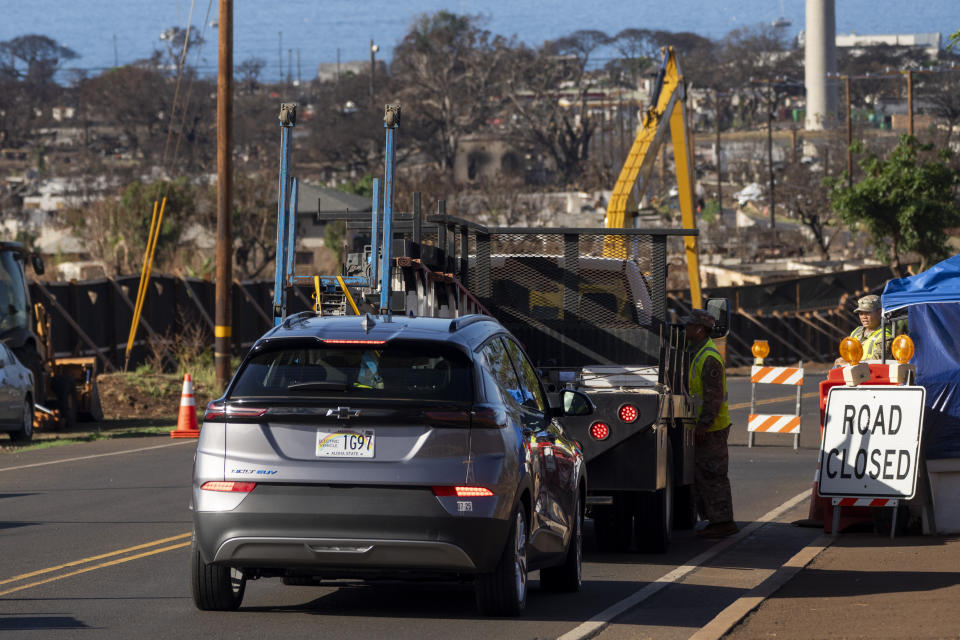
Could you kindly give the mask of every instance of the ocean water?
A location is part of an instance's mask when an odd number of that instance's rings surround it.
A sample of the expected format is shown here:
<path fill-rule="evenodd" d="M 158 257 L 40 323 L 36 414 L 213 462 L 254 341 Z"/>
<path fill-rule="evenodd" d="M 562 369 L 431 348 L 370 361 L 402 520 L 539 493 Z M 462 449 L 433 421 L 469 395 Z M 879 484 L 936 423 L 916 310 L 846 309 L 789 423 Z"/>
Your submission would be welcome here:
<path fill-rule="evenodd" d="M 692 32 L 719 39 L 735 28 L 766 24 L 783 17 L 792 23 L 783 30 L 790 39 L 804 28 L 805 0 L 636 0 L 611 2 L 600 0 L 418 0 L 395 2 L 383 0 L 287 0 L 283 2 L 239 0 L 234 2 L 235 64 L 256 56 L 266 61 L 264 80 L 278 80 L 290 70 L 296 78 L 298 53 L 303 80 L 309 78 L 318 63 L 341 61 L 369 60 L 371 38 L 379 47 L 377 59 L 389 61 L 395 44 L 401 40 L 417 15 L 444 9 L 463 14 L 484 15 L 488 30 L 535 46 L 581 29 L 595 29 L 613 35 L 628 27 Z M 25 34 L 43 34 L 76 51 L 81 56 L 65 66 L 94 72 L 149 56 L 154 49 L 165 47 L 159 35 L 169 27 L 193 24 L 208 43 L 190 57 L 206 73 L 216 73 L 216 30 L 218 0 L 38 0 L 24 2 L 1 1 L 0 42 Z M 928 0 L 919 3 L 900 0 L 836 0 L 836 21 L 838 33 L 880 34 L 941 32 L 944 37 L 960 28 L 960 0 Z"/>

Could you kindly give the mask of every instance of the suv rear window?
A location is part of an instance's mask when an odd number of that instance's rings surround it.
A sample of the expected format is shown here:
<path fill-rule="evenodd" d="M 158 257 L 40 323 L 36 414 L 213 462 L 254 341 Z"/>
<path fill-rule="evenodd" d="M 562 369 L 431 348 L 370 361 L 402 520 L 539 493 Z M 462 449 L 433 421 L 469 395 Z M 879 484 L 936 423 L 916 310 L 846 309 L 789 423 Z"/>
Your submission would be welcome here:
<path fill-rule="evenodd" d="M 241 371 L 230 397 L 264 397 L 285 398 L 333 396 L 433 399 L 472 402 L 473 398 L 472 369 L 468 356 L 454 348 L 428 342 L 397 342 L 383 345 L 329 346 L 315 343 L 281 346 L 253 356 Z"/>

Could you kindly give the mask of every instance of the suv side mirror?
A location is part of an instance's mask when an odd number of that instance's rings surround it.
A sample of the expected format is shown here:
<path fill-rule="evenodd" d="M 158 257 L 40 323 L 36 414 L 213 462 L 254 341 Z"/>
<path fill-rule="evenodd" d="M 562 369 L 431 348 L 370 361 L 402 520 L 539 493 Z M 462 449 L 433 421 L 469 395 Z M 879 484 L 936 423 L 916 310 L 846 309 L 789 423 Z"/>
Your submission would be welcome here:
<path fill-rule="evenodd" d="M 32 256 L 31 260 L 34 272 L 38 275 L 43 275 L 45 271 L 45 266 L 41 256 L 35 253 Z"/>
<path fill-rule="evenodd" d="M 560 392 L 561 407 L 558 413 L 562 416 L 584 416 L 591 415 L 594 409 L 594 405 L 587 395 L 579 391 L 569 389 L 565 389 Z"/>
<path fill-rule="evenodd" d="M 730 316 L 729 301 L 727 298 L 716 298 L 712 299 L 707 299 L 705 307 L 708 312 L 714 317 L 715 321 L 710 338 L 715 339 L 725 337 L 729 331 L 729 320 Z"/>

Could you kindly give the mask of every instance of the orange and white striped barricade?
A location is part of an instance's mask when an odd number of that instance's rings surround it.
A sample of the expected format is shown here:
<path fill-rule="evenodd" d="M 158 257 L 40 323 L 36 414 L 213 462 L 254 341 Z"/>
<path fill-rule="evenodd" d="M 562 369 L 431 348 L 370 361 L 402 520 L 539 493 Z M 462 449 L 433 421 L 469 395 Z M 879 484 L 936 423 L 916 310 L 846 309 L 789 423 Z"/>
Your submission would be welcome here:
<path fill-rule="evenodd" d="M 804 373 L 801 362 L 797 367 L 777 367 L 757 365 L 753 366 L 751 372 L 751 406 L 748 418 L 748 447 L 752 447 L 754 443 L 754 433 L 759 432 L 787 434 L 793 434 L 794 438 L 793 448 L 798 450 L 799 444 L 801 421 L 801 397 Z M 792 385 L 796 387 L 796 409 L 794 414 L 756 414 L 756 389 L 758 384 Z"/>

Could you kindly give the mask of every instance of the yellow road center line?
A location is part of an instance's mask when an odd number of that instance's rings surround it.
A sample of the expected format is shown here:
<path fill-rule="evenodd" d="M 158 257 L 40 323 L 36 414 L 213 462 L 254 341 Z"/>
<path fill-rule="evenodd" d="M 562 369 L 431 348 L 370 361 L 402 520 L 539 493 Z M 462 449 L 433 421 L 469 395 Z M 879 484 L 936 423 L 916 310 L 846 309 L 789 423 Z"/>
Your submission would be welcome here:
<path fill-rule="evenodd" d="M 173 545 L 126 557 L 74 571 L 69 573 L 51 577 L 25 585 L 21 585 L 4 591 L 0 591 L 0 597 L 5 595 L 37 586 L 95 570 L 124 563 L 137 559 L 185 547 L 191 544 L 190 542 L 184 542 L 179 544 Z"/>
<path fill-rule="evenodd" d="M 780 402 L 795 401 L 796 399 L 796 395 L 791 395 L 755 401 L 754 405 L 761 405 L 772 404 Z M 751 402 L 744 402 L 728 405 L 728 410 L 748 408 L 751 406 Z M 811 393 L 802 394 L 801 398 L 810 398 L 819 397 L 819 392 L 809 392 Z"/>
<path fill-rule="evenodd" d="M 181 534 L 134 546 L 86 558 L 69 562 L 64 564 L 27 573 L 12 577 L 4 580 L 0 580 L 0 585 L 18 581 L 59 570 L 130 552 L 185 538 L 191 536 L 191 532 Z"/>

